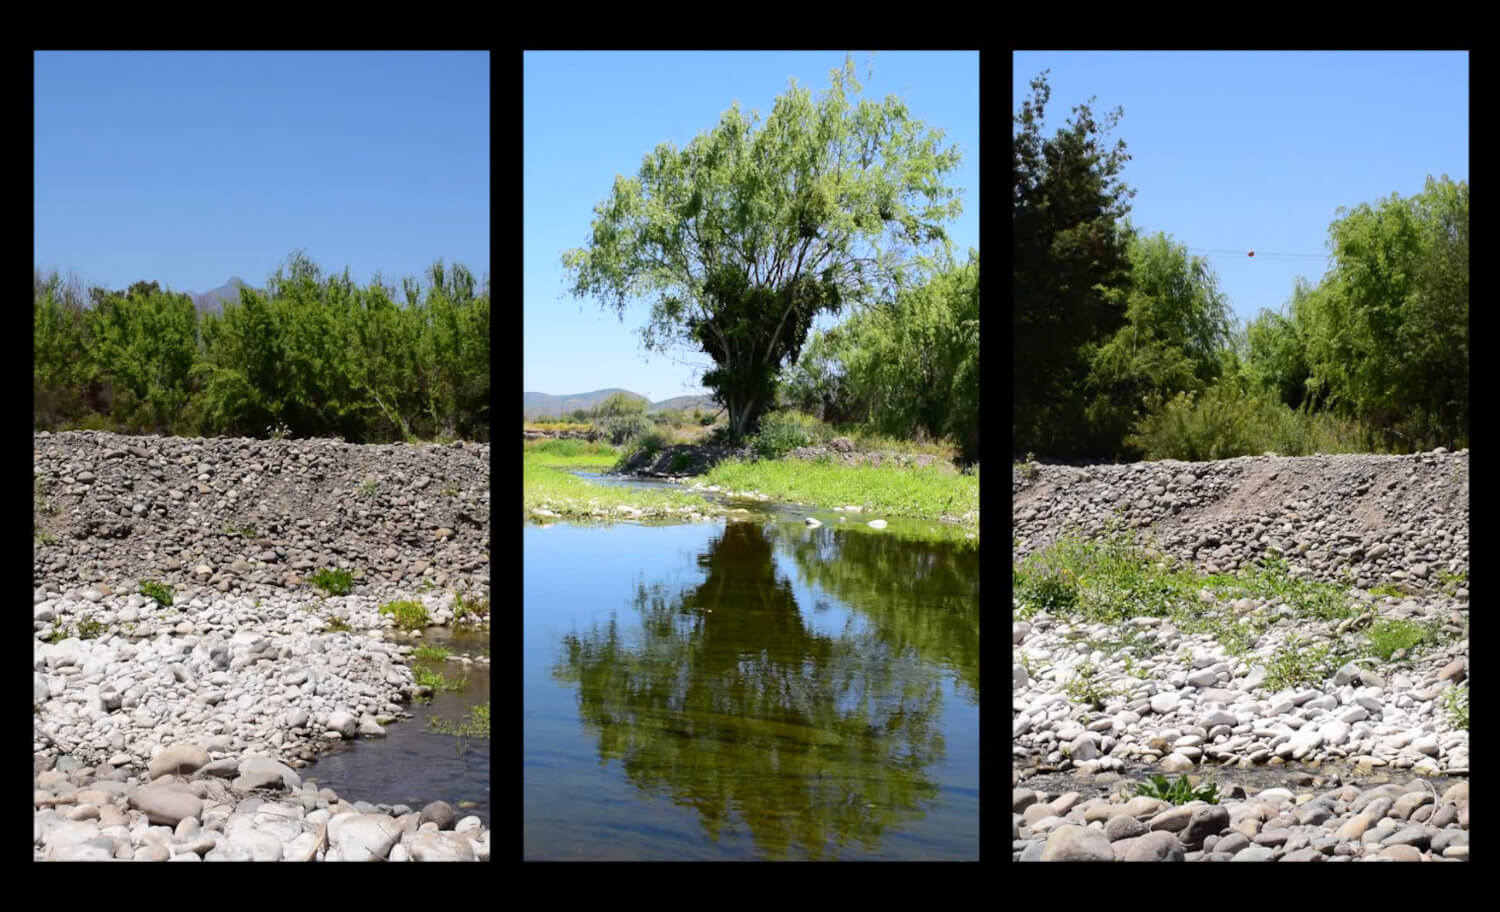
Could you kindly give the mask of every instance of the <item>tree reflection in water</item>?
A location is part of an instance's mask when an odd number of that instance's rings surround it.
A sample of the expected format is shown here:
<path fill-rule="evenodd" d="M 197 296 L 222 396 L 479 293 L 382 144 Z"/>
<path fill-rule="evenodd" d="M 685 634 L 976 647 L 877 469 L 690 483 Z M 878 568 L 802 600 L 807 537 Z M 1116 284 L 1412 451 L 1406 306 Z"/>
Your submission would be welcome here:
<path fill-rule="evenodd" d="M 925 604 L 909 587 L 925 578 L 890 550 L 861 534 L 821 529 L 825 552 L 790 549 L 800 573 L 828 590 L 864 618 L 832 636 L 812 629 L 796 601 L 790 580 L 778 575 L 773 557 L 777 536 L 796 534 L 790 527 L 731 522 L 696 560 L 704 575 L 700 583 L 675 590 L 661 584 L 639 583 L 633 600 L 640 626 L 623 633 L 617 620 L 563 637 L 564 653 L 552 672 L 557 681 L 577 685 L 581 717 L 597 738 L 600 765 L 618 759 L 634 786 L 695 810 L 714 841 L 736 814 L 768 857 L 838 857 L 837 848 L 858 843 L 873 852 L 885 831 L 924 814 L 939 790 L 926 771 L 946 756 L 940 723 L 944 674 L 957 667 L 977 702 L 977 550 L 971 567 L 943 571 L 968 575 L 971 598 L 950 597 Z M 862 582 L 895 573 L 886 586 Z"/>

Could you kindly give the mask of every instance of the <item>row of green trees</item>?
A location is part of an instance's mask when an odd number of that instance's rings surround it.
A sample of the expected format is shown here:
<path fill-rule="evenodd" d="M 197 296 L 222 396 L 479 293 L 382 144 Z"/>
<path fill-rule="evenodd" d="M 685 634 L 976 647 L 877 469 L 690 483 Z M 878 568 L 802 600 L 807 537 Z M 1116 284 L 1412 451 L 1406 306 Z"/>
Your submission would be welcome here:
<path fill-rule="evenodd" d="M 1246 326 L 1238 326 L 1210 268 L 1164 234 L 1146 236 L 1128 221 L 1130 190 L 1119 178 L 1128 157 L 1123 140 L 1107 151 L 1101 135 L 1121 118 L 1118 110 L 1099 125 L 1084 104 L 1052 139 L 1042 137 L 1040 126 L 1049 91 L 1043 73 L 1017 115 L 1013 152 L 1013 456 L 1030 452 L 1064 458 L 1221 458 L 1272 449 L 1290 454 L 1320 450 L 1410 451 L 1468 445 L 1468 186 L 1429 176 L 1422 194 L 1339 210 L 1329 232 L 1334 265 L 1316 284 L 1299 280 L 1283 313 L 1264 311 Z"/>
<path fill-rule="evenodd" d="M 122 293 L 91 289 L 87 298 L 54 274 L 44 280 L 38 273 L 34 299 L 34 426 L 39 429 L 82 427 L 195 436 L 288 434 L 299 437 L 338 436 L 355 443 L 450 437 L 489 440 L 489 287 L 480 288 L 464 266 L 430 266 L 425 298 L 416 279 L 403 279 L 404 303 L 376 277 L 367 288 L 357 288 L 345 274 L 326 277 L 299 251 L 270 280 L 264 294 L 247 288 L 219 314 L 198 314 L 189 295 L 162 291 L 155 282 L 137 283 Z"/>

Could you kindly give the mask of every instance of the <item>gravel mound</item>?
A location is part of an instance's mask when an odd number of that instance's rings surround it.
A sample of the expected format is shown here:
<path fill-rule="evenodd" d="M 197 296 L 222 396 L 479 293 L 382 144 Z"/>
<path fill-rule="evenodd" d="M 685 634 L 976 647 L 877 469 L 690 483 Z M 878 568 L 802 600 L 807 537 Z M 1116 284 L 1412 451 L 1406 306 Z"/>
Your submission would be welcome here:
<path fill-rule="evenodd" d="M 1204 572 L 1232 572 L 1270 554 L 1284 557 L 1292 571 L 1307 578 L 1366 587 L 1395 582 L 1411 594 L 1437 591 L 1447 581 L 1463 599 L 1469 566 L 1469 454 L 1439 450 L 1402 456 L 1351 454 L 1286 457 L 1269 455 L 1196 463 L 1175 461 L 1089 466 L 1042 465 L 1013 467 L 1013 557 L 1019 559 L 1050 544 L 1066 531 L 1096 537 L 1113 525 L 1147 534 L 1164 553 L 1189 561 Z"/>
<path fill-rule="evenodd" d="M 88 585 L 101 593 L 137 591 L 142 578 L 164 582 L 187 600 L 200 594 L 319 596 L 306 577 L 322 568 L 348 569 L 355 578 L 353 594 L 372 596 L 407 591 L 422 582 L 487 599 L 489 587 L 489 446 L 461 442 L 448 445 L 354 445 L 326 439 L 268 441 L 242 438 L 131 437 L 92 431 L 34 434 L 34 586 L 63 591 Z"/>

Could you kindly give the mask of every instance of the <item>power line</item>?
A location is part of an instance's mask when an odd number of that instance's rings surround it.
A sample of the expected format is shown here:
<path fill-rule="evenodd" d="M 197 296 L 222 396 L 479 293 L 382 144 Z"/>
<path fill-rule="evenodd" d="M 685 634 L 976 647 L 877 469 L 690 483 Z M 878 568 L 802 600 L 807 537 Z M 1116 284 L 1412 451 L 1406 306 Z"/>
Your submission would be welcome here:
<path fill-rule="evenodd" d="M 1309 254 L 1265 252 L 1252 250 L 1245 251 L 1199 248 L 1190 248 L 1188 252 L 1192 254 L 1199 254 L 1215 256 L 1243 256 L 1251 258 L 1311 258 L 1326 259 L 1333 254 Z"/>

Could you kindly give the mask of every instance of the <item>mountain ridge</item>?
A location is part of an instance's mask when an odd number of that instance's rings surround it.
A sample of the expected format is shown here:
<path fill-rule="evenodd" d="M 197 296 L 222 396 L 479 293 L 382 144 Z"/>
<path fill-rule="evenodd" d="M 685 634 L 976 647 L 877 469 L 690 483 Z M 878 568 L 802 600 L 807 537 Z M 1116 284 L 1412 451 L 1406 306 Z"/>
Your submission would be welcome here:
<path fill-rule="evenodd" d="M 606 388 L 589 392 L 563 395 L 555 395 L 523 390 L 523 411 L 526 419 L 565 416 L 578 409 L 591 410 L 613 394 L 620 393 L 647 403 L 648 413 L 669 409 L 700 407 L 711 407 L 711 402 L 707 396 L 680 396 L 653 403 L 646 396 L 621 388 Z"/>

